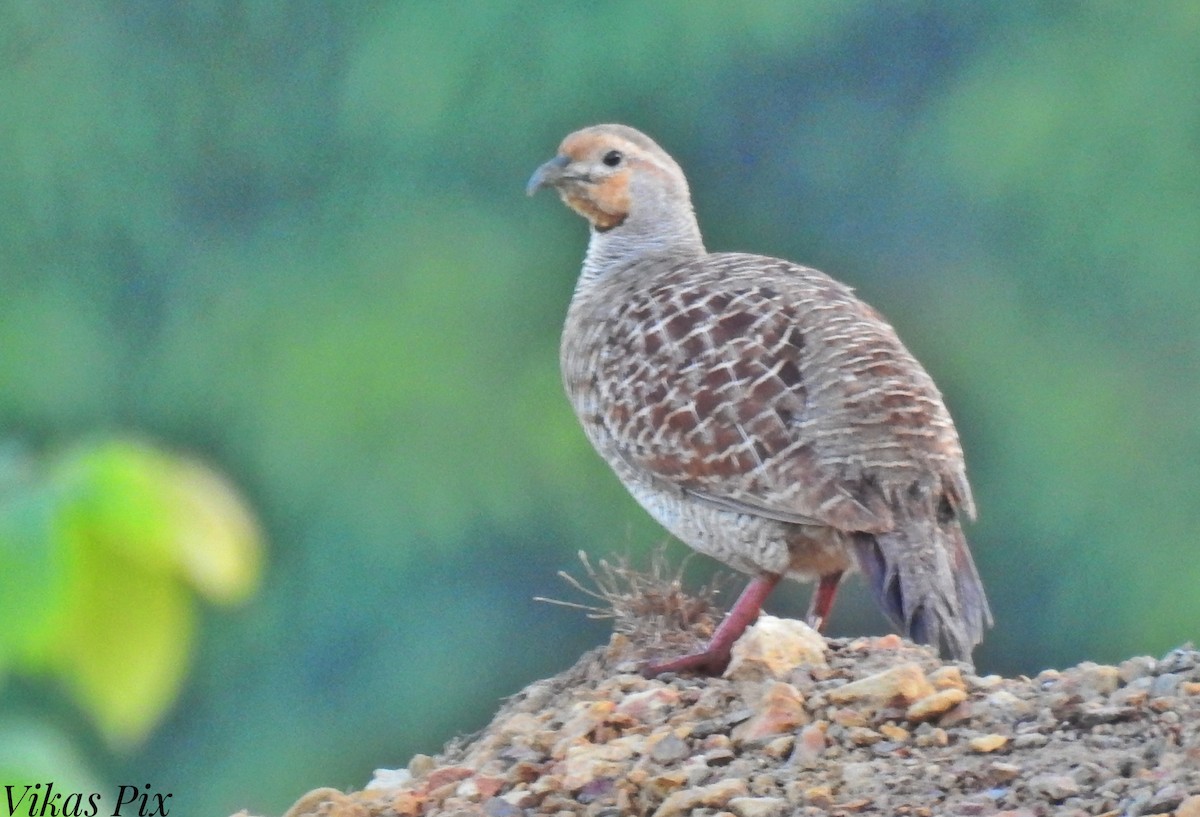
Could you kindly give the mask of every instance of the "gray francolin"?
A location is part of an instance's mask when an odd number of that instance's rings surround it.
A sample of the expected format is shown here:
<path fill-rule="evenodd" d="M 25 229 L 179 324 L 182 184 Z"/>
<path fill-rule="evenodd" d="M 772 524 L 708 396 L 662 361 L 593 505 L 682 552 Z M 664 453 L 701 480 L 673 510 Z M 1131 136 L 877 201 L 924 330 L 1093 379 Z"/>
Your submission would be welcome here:
<path fill-rule="evenodd" d="M 709 253 L 703 245 L 684 174 L 676 162 L 652 140 L 632 127 L 610 124 L 586 128 L 566 136 L 556 156 L 534 172 L 526 192 L 551 187 L 590 224 L 590 241 L 561 339 L 561 366 L 568 397 L 591 443 L 641 505 L 664 527 L 690 547 L 754 577 L 702 652 L 647 666 L 647 674 L 676 671 L 722 672 L 732 645 L 757 615 L 764 600 L 781 578 L 818 581 L 809 610 L 810 624 L 825 624 L 842 574 L 861 569 L 883 611 L 906 635 L 967 661 L 992 617 L 959 518 L 976 514 L 957 433 L 936 385 L 886 321 L 845 286 L 819 271 L 775 258 L 739 253 Z"/>

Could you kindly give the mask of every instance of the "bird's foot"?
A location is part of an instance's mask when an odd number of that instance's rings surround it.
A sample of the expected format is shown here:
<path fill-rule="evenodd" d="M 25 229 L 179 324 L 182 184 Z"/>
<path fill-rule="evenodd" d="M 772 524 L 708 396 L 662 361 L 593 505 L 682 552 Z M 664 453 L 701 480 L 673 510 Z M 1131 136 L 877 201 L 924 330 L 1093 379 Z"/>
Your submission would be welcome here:
<path fill-rule="evenodd" d="M 714 650 L 710 649 L 663 661 L 652 661 L 643 666 L 640 671 L 645 678 L 654 678 L 667 673 L 691 673 L 707 676 L 718 676 L 728 667 L 732 655 L 728 648 Z"/>
<path fill-rule="evenodd" d="M 779 574 L 763 573 L 751 580 L 713 635 L 705 650 L 663 662 L 652 662 L 643 667 L 642 674 L 649 679 L 667 672 L 686 672 L 714 676 L 723 673 L 730 663 L 732 646 L 758 616 L 763 602 L 781 578 Z"/>

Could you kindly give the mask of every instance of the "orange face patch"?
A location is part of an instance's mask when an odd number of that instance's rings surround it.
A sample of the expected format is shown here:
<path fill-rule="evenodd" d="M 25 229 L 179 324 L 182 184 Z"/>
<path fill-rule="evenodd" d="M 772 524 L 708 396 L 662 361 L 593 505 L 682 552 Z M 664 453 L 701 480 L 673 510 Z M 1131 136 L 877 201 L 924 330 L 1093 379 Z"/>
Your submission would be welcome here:
<path fill-rule="evenodd" d="M 621 224 L 628 215 L 630 206 L 629 184 L 630 178 L 630 169 L 623 169 L 599 183 L 587 185 L 568 185 L 560 191 L 561 198 L 567 205 L 587 219 L 599 230 L 608 230 Z"/>

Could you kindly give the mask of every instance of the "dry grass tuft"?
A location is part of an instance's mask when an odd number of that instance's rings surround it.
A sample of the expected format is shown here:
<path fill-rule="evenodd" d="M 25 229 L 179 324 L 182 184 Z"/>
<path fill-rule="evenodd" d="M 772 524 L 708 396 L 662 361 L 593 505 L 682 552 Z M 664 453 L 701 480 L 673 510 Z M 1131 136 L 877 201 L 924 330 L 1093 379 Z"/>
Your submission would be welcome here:
<path fill-rule="evenodd" d="M 615 556 L 612 561 L 603 558 L 594 566 L 584 550 L 578 553 L 585 575 L 582 580 L 565 571 L 560 571 L 559 576 L 577 591 L 595 600 L 594 604 L 539 597 L 535 600 L 584 611 L 589 619 L 612 619 L 614 630 L 643 647 L 658 648 L 708 638 L 724 614 L 716 599 L 729 576 L 719 574 L 693 594 L 683 589 L 683 575 L 688 559 L 673 569 L 663 545 L 653 550 L 647 569 L 634 568 L 627 556 Z"/>

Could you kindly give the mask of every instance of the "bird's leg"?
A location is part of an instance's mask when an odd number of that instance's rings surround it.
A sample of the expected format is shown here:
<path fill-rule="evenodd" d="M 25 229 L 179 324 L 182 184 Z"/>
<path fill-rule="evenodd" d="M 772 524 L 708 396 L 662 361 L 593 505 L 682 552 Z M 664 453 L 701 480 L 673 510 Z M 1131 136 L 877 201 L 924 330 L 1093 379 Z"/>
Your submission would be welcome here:
<path fill-rule="evenodd" d="M 758 616 L 763 603 L 781 578 L 778 574 L 764 573 L 751 580 L 716 630 L 703 651 L 662 662 L 652 662 L 643 667 L 642 674 L 650 678 L 669 672 L 694 672 L 710 675 L 717 675 L 724 671 L 730 660 L 732 646 Z"/>
<path fill-rule="evenodd" d="M 820 576 L 818 586 L 814 589 L 807 614 L 806 621 L 812 628 L 820 632 L 827 621 L 835 599 L 839 584 L 844 572 L 842 570 Z"/>

